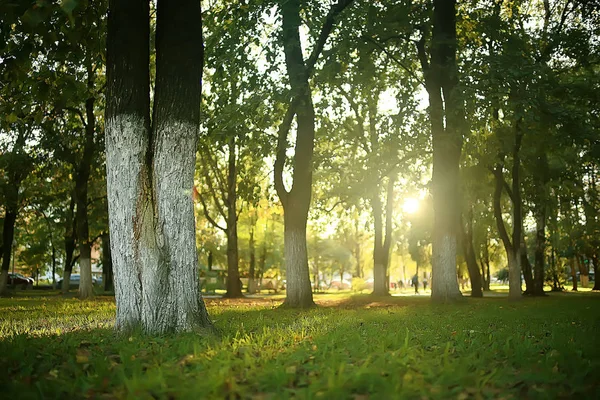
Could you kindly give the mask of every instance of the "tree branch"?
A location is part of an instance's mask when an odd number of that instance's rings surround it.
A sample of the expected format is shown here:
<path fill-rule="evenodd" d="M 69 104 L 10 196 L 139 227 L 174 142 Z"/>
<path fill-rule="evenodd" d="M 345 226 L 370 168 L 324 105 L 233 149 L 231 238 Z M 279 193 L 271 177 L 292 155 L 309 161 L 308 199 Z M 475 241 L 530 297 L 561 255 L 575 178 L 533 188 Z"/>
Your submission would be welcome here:
<path fill-rule="evenodd" d="M 412 71 L 407 67 L 396 57 L 384 46 L 374 39 L 363 34 L 363 39 L 364 39 L 374 44 L 378 48 L 384 52 L 390 59 L 396 63 L 402 68 L 414 79 L 421 85 L 425 88 L 425 82 L 421 79 Z"/>

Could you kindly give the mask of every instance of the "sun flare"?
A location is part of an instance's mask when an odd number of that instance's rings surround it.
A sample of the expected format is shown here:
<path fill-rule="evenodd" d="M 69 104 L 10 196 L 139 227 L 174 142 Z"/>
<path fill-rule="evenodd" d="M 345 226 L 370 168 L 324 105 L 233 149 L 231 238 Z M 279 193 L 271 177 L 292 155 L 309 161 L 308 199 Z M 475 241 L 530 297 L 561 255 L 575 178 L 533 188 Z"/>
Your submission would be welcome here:
<path fill-rule="evenodd" d="M 404 202 L 402 207 L 404 212 L 408 214 L 412 214 L 416 213 L 419 209 L 419 202 L 417 199 L 411 198 L 407 198 Z"/>

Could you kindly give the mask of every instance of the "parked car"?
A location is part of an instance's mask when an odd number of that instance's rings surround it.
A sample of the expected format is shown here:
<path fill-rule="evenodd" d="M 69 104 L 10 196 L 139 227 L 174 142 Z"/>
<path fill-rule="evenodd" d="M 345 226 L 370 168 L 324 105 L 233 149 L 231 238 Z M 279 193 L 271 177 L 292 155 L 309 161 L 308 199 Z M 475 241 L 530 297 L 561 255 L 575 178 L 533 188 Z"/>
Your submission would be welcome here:
<path fill-rule="evenodd" d="M 78 288 L 80 284 L 80 274 L 73 274 L 70 276 L 69 287 L 71 289 Z M 99 284 L 99 282 L 97 278 L 92 276 L 92 284 L 95 285 Z M 57 285 L 58 288 L 62 288 L 63 280 L 63 278 L 62 278 L 58 280 Z"/>
<path fill-rule="evenodd" d="M 8 276 L 7 285 L 16 288 L 20 288 L 24 290 L 32 287 L 34 283 L 34 279 L 32 278 L 26 277 L 20 274 L 16 273 L 9 273 Z"/>

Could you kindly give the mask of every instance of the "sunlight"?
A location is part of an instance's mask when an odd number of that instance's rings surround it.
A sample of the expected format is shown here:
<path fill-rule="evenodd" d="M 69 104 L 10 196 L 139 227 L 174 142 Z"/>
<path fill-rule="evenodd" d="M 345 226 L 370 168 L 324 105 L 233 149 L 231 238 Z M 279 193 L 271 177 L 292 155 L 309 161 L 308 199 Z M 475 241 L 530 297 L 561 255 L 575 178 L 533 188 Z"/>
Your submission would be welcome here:
<path fill-rule="evenodd" d="M 412 214 L 416 213 L 419 209 L 420 205 L 419 204 L 419 200 L 412 198 L 407 198 L 404 202 L 402 207 L 404 212 L 408 214 Z"/>

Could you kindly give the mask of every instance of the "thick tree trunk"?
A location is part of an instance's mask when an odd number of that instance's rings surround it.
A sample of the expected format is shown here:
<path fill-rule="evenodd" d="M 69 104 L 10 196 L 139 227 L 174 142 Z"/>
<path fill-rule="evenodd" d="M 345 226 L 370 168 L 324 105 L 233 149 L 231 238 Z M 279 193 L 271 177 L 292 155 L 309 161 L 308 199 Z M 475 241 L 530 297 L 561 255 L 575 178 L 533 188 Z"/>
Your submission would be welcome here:
<path fill-rule="evenodd" d="M 153 130 L 150 129 L 149 78 L 149 2 L 141 0 L 112 0 L 109 5 L 108 38 L 106 135 L 107 181 L 111 243 L 114 267 L 117 310 L 116 326 L 120 331 L 139 327 L 149 333 L 157 334 L 174 331 L 188 331 L 203 327 L 212 327 L 200 293 L 192 195 L 199 118 L 203 56 L 200 2 L 185 0 L 176 4 L 163 0 L 158 0 L 156 44 L 157 51 Z"/>
<path fill-rule="evenodd" d="M 9 207 L 7 207 L 4 218 L 2 236 L 3 234 L 3 246 L 2 265 L 2 269 L 0 272 L 0 295 L 4 295 L 6 293 L 9 269 L 12 258 L 12 251 L 15 227 L 17 214 L 16 205 Z"/>
<path fill-rule="evenodd" d="M 243 297 L 239 271 L 238 235 L 237 230 L 237 189 L 236 180 L 237 176 L 236 169 L 236 160 L 235 137 L 232 136 L 229 140 L 228 147 L 228 153 L 227 196 L 227 253 L 228 271 L 226 288 L 227 286 L 227 291 L 224 297 L 229 298 L 239 298 Z"/>
<path fill-rule="evenodd" d="M 458 80 L 456 62 L 456 0 L 434 0 L 433 25 L 433 35 L 430 47 L 431 63 L 428 62 L 425 47 L 425 35 L 418 45 L 419 58 L 424 72 L 426 86 L 429 97 L 429 114 L 433 139 L 433 166 L 432 189 L 434 212 L 434 223 L 432 239 L 433 254 L 432 261 L 432 300 L 444 302 L 462 297 L 458 284 L 456 272 L 457 230 L 460 219 L 460 208 L 458 202 L 458 176 L 464 118 L 462 99 L 457 86 Z"/>
<path fill-rule="evenodd" d="M 286 218 L 284 224 L 284 247 L 286 266 L 286 299 L 284 304 L 286 307 L 299 308 L 309 308 L 315 305 L 313 301 L 308 265 L 306 242 L 306 223 L 300 218 Z"/>

